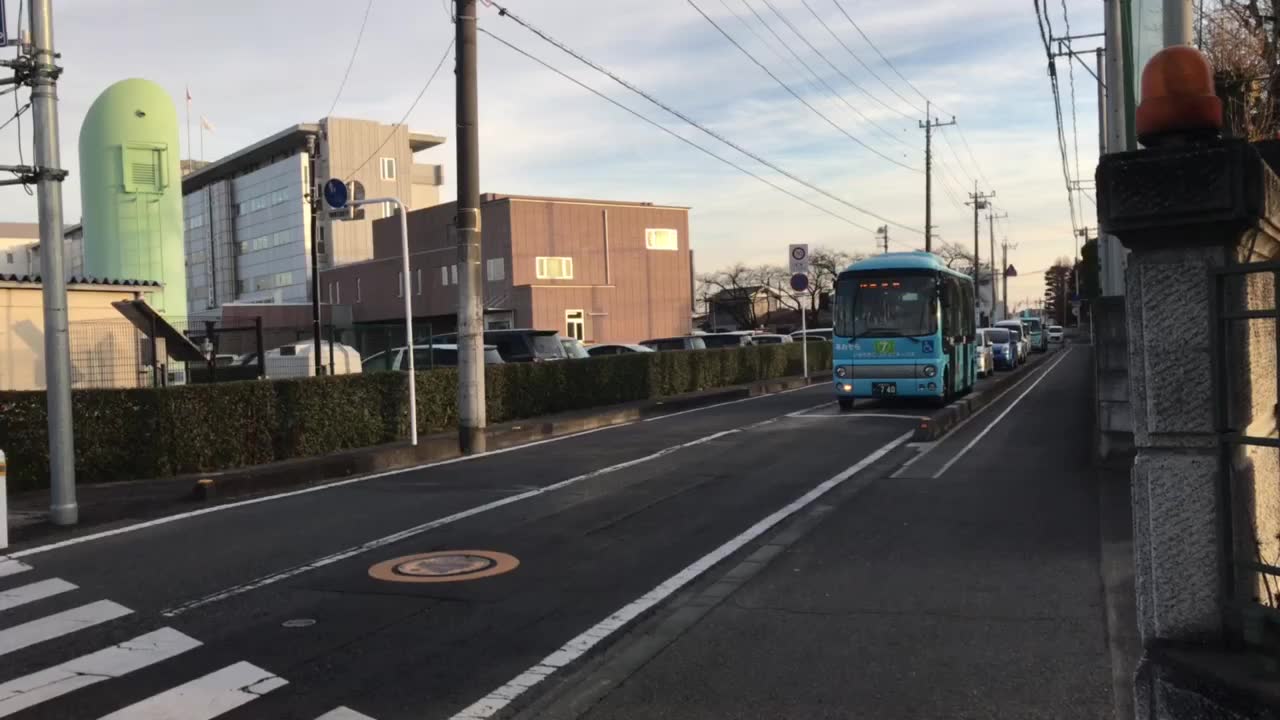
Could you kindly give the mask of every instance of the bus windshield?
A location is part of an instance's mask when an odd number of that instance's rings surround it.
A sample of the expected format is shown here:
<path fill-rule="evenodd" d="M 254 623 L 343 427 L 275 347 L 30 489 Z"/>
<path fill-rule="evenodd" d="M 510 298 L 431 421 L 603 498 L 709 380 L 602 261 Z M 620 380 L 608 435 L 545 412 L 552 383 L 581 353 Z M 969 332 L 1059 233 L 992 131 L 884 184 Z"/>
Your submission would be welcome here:
<path fill-rule="evenodd" d="M 934 334 L 937 330 L 936 289 L 934 277 L 930 275 L 901 274 L 887 275 L 859 275 L 842 277 L 838 285 L 835 312 L 835 334 L 844 337 L 910 337 Z"/>

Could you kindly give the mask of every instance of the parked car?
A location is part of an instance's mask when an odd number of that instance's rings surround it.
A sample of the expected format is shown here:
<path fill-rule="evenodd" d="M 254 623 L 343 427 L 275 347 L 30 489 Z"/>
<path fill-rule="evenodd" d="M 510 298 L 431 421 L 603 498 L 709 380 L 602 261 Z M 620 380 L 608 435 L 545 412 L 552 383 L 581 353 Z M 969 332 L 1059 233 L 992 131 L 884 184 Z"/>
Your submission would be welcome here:
<path fill-rule="evenodd" d="M 775 344 L 792 343 L 793 339 L 790 335 L 774 334 L 757 334 L 750 336 L 751 344 L 760 345 Z"/>
<path fill-rule="evenodd" d="M 575 338 L 569 338 L 561 337 L 560 340 L 566 354 L 569 359 L 584 359 L 590 357 L 589 353 L 581 341 Z"/>
<path fill-rule="evenodd" d="M 562 360 L 568 357 L 557 331 L 528 329 L 504 329 L 502 330 L 486 330 L 483 335 L 484 345 L 494 345 L 504 362 L 534 362 Z M 434 336 L 433 342 L 441 344 L 457 343 L 457 332 Z"/>
<path fill-rule="evenodd" d="M 709 333 L 698 336 L 703 340 L 705 347 L 711 349 L 729 347 L 739 347 L 749 345 L 753 343 L 754 332 L 749 331 L 735 331 L 731 332 Z"/>
<path fill-rule="evenodd" d="M 817 342 L 825 341 L 831 343 L 833 336 L 833 328 L 811 328 L 806 330 L 792 332 L 791 335 L 794 341 Z"/>
<path fill-rule="evenodd" d="M 413 358 L 415 370 L 425 370 L 435 367 L 453 367 L 458 365 L 458 349 L 456 344 L 436 344 L 432 345 L 415 345 Z M 373 354 L 365 359 L 362 366 L 364 372 L 374 372 L 382 370 L 408 370 L 408 358 L 404 346 Z M 486 365 L 503 364 L 503 359 L 494 345 L 484 345 L 484 361 Z"/>
<path fill-rule="evenodd" d="M 588 355 L 592 357 L 608 356 L 624 354 L 654 352 L 654 349 L 640 344 L 605 344 L 601 345 L 597 345 L 587 348 Z"/>
<path fill-rule="evenodd" d="M 987 334 L 987 328 L 977 330 L 977 373 L 979 377 L 989 377 L 994 371 L 994 366 L 993 345 Z"/>
<path fill-rule="evenodd" d="M 1024 335 L 1028 338 L 1031 350 L 1037 352 L 1047 352 L 1049 343 L 1044 324 L 1040 318 L 1032 317 L 1021 317 L 1020 319 L 1026 328 Z"/>
<path fill-rule="evenodd" d="M 1028 341 L 1026 337 L 1020 330 L 1008 327 L 1005 328 L 1010 333 L 1012 341 L 1015 346 L 1017 358 L 1017 362 L 1021 364 L 1026 362 L 1030 353 Z"/>
<path fill-rule="evenodd" d="M 1051 343 L 1063 343 L 1065 332 L 1063 327 L 1059 325 L 1052 325 L 1048 327 L 1048 341 Z"/>
<path fill-rule="evenodd" d="M 708 349 L 704 339 L 704 335 L 651 339 L 642 341 L 641 345 L 657 351 L 700 350 Z"/>
<path fill-rule="evenodd" d="M 1020 362 L 1026 360 L 1032 350 L 1031 345 L 1030 334 L 1028 330 L 1027 325 L 1023 320 L 1015 319 L 1007 319 L 995 323 L 993 327 L 1005 328 L 1015 332 L 1020 345 Z"/>
<path fill-rule="evenodd" d="M 314 360 L 315 344 L 311 339 L 268 350 L 265 354 L 265 371 L 268 378 L 308 377 L 317 374 Z M 322 357 L 321 363 L 328 374 L 331 357 L 333 362 L 332 373 L 337 375 L 362 372 L 361 356 L 355 348 L 339 343 L 334 343 L 331 351 L 329 341 L 321 341 L 320 348 Z"/>
<path fill-rule="evenodd" d="M 986 340 L 990 343 L 993 366 L 996 370 L 1013 370 L 1018 366 L 1020 353 L 1017 339 L 1013 337 L 1016 331 L 1001 327 L 993 327 L 981 331 L 985 336 Z"/>

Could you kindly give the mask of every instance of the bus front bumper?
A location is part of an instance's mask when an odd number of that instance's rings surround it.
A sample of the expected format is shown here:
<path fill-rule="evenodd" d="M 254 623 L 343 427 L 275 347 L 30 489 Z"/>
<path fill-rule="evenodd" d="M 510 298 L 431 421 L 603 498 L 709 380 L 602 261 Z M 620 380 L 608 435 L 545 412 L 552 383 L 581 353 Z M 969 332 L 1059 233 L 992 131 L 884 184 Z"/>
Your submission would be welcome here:
<path fill-rule="evenodd" d="M 835 379 L 835 384 L 837 396 L 859 398 L 923 397 L 932 398 L 941 397 L 943 393 L 940 377 L 906 379 L 902 378 L 886 379 L 865 378 L 849 379 Z"/>

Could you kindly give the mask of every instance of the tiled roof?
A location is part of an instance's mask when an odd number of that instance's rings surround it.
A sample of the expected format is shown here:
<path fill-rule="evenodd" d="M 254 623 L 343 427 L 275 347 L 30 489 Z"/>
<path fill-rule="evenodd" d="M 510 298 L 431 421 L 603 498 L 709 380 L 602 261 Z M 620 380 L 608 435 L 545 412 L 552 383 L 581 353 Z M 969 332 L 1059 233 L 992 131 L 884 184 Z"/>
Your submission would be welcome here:
<path fill-rule="evenodd" d="M 100 278 L 85 276 L 70 276 L 67 281 L 69 285 L 127 286 L 132 287 L 161 287 L 161 283 L 156 281 Z M 0 274 L 0 282 L 9 282 L 39 284 L 43 281 L 39 275 Z"/>

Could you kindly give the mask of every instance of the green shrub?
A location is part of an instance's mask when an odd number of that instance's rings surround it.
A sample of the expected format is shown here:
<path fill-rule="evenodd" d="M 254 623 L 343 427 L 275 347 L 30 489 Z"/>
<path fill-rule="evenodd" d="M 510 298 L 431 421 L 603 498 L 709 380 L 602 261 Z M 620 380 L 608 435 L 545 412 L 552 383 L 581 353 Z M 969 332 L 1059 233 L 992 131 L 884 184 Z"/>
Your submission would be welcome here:
<path fill-rule="evenodd" d="M 221 470 L 396 441 L 407 436 L 409 426 L 407 374 L 399 372 L 377 372 L 358 375 L 193 385 L 165 389 L 77 390 L 73 392 L 76 470 L 79 483 L 105 482 Z M 799 343 L 699 351 L 630 354 L 555 363 L 518 363 L 486 367 L 487 420 L 494 423 L 667 396 L 801 374 L 803 349 Z M 49 469 L 44 392 L 0 392 L 0 447 L 8 456 L 10 488 L 16 492 L 46 486 Z M 458 375 L 452 368 L 416 373 L 419 433 L 440 432 L 456 427 Z M 832 344 L 809 344 L 810 371 L 819 375 L 831 367 Z"/>

